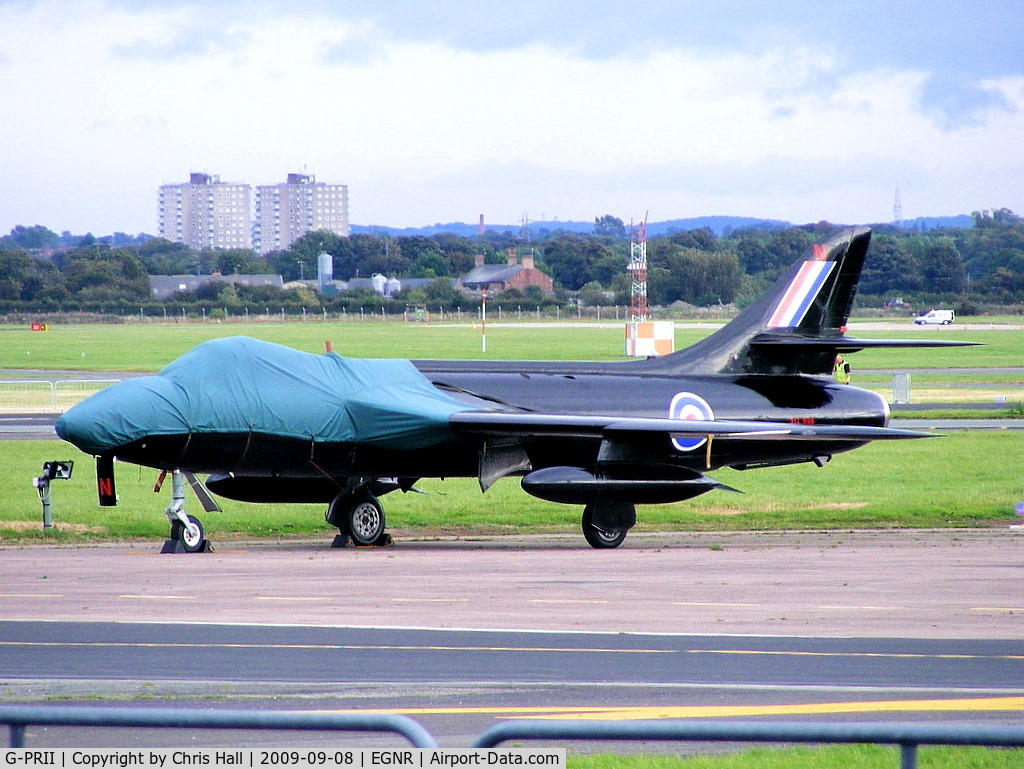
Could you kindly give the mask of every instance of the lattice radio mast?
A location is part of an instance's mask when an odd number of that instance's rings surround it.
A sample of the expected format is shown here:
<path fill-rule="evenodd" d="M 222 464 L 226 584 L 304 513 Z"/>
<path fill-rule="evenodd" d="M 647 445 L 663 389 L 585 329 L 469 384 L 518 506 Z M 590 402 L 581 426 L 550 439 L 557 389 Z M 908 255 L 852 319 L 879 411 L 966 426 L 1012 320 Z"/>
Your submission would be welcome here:
<path fill-rule="evenodd" d="M 902 227 L 903 223 L 901 196 L 900 188 L 897 185 L 895 192 L 895 196 L 893 210 L 893 224 L 898 227 Z"/>
<path fill-rule="evenodd" d="M 646 230 L 646 214 L 643 223 L 637 228 L 631 226 L 630 259 L 628 270 L 631 276 L 631 293 L 630 314 L 632 322 L 646 321 L 648 316 L 647 299 L 647 253 Z"/>

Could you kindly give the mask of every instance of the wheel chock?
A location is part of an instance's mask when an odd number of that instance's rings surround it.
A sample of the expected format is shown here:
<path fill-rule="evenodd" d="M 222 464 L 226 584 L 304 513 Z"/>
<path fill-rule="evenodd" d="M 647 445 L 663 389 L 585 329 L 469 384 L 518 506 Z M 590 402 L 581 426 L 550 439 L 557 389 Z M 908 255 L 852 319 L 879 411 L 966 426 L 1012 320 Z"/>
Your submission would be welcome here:
<path fill-rule="evenodd" d="M 175 538 L 169 538 L 164 543 L 161 549 L 161 554 L 185 554 L 190 552 L 185 547 L 183 542 L 179 539 Z M 215 552 L 208 539 L 204 539 L 199 549 L 193 552 Z"/>

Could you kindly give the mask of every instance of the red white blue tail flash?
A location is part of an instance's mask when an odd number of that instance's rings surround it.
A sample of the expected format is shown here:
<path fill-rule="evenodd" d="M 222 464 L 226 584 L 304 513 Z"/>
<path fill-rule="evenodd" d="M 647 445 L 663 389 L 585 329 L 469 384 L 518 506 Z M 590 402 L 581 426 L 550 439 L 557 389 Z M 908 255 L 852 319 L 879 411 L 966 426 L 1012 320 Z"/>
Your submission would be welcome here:
<path fill-rule="evenodd" d="M 808 260 L 803 263 L 773 313 L 767 324 L 768 328 L 795 328 L 799 326 L 818 293 L 837 264 L 833 261 Z"/>

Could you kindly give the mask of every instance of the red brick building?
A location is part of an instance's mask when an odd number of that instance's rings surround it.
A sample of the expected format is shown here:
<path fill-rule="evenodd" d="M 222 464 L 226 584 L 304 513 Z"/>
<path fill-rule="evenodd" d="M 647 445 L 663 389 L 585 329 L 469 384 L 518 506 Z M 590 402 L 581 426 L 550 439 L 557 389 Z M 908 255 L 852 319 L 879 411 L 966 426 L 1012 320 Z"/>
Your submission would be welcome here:
<path fill-rule="evenodd" d="M 521 291 L 530 286 L 538 286 L 546 294 L 553 293 L 553 283 L 550 277 L 535 267 L 533 254 L 526 254 L 519 258 L 514 251 L 510 249 L 506 265 L 488 265 L 483 263 L 484 255 L 478 255 L 475 268 L 458 280 L 456 287 L 463 290 L 497 292 L 513 288 Z"/>

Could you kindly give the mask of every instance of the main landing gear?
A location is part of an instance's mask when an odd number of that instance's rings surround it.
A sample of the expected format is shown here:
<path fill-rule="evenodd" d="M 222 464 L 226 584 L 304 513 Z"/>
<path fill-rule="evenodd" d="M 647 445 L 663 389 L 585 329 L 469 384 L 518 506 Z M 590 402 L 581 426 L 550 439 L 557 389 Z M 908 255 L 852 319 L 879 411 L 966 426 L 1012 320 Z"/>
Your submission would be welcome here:
<path fill-rule="evenodd" d="M 635 507 L 630 503 L 590 503 L 585 506 L 582 516 L 582 528 L 585 539 L 594 549 L 609 549 L 618 547 L 625 539 L 629 530 L 635 523 Z"/>
<path fill-rule="evenodd" d="M 326 517 L 327 522 L 340 530 L 331 547 L 345 547 L 349 537 L 356 547 L 385 546 L 391 544 L 391 536 L 385 530 L 385 516 L 383 508 L 376 496 L 364 487 L 342 492 L 330 503 Z"/>

